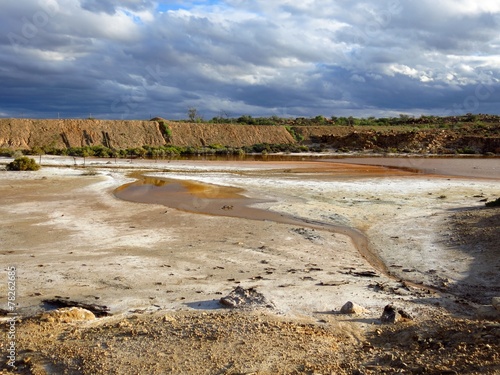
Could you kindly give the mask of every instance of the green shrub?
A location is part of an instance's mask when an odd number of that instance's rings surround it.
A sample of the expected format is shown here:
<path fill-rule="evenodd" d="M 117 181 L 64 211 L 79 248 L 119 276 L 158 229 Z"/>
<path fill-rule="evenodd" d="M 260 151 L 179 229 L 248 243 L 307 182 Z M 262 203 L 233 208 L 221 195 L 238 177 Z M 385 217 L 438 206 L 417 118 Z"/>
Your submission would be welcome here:
<path fill-rule="evenodd" d="M 160 130 L 166 142 L 170 142 L 172 139 L 172 132 L 167 123 L 163 121 L 159 121 Z"/>
<path fill-rule="evenodd" d="M 72 147 L 67 149 L 67 155 L 77 157 L 90 157 L 95 155 L 94 149 L 90 146 L 85 146 L 83 147 Z"/>
<path fill-rule="evenodd" d="M 500 207 L 500 198 L 497 198 L 496 200 L 485 203 L 486 206 L 489 207 Z"/>
<path fill-rule="evenodd" d="M 96 145 L 98 146 L 92 146 L 91 149 L 93 153 L 93 156 L 104 158 L 107 158 L 112 156 L 113 152 L 110 148 L 100 145 Z"/>
<path fill-rule="evenodd" d="M 14 171 L 36 171 L 40 169 L 40 165 L 36 163 L 36 161 L 35 160 L 28 157 L 23 156 L 23 157 L 16 158 L 15 160 L 7 165 L 7 170 Z"/>
<path fill-rule="evenodd" d="M 4 148 L 0 148 L 0 156 L 11 157 L 12 157 L 15 151 L 11 149 Z"/>
<path fill-rule="evenodd" d="M 477 153 L 476 150 L 469 146 L 465 146 L 464 148 L 460 148 L 456 150 L 456 153 L 461 154 L 475 154 Z"/>
<path fill-rule="evenodd" d="M 285 128 L 295 140 L 296 141 L 300 143 L 301 142 L 304 140 L 304 136 L 300 134 L 299 134 L 290 126 L 285 126 Z"/>

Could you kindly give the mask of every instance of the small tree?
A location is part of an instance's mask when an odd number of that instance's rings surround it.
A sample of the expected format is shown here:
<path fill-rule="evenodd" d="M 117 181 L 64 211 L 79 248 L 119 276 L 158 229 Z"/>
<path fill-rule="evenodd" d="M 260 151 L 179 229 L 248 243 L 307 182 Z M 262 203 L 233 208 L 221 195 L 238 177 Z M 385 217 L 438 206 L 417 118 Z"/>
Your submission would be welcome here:
<path fill-rule="evenodd" d="M 12 162 L 8 164 L 7 165 L 7 170 L 12 171 L 36 171 L 40 169 L 40 165 L 38 165 L 34 159 L 24 156 L 22 157 L 17 158 Z"/>
<path fill-rule="evenodd" d="M 198 112 L 196 108 L 194 107 L 190 107 L 188 110 L 188 117 L 191 122 L 195 122 L 198 117 Z"/>
<path fill-rule="evenodd" d="M 89 157 L 89 153 L 87 149 L 82 149 L 83 165 L 85 168 L 86 164 L 86 158 Z"/>
<path fill-rule="evenodd" d="M 198 110 L 194 107 L 190 107 L 188 110 L 188 117 L 191 122 L 201 122 L 203 121 L 203 117 L 199 114 Z"/>
<path fill-rule="evenodd" d="M 42 155 L 46 154 L 45 153 L 44 149 L 38 146 L 34 146 L 32 150 L 32 154 L 35 155 L 39 156 L 39 164 L 41 164 L 42 160 Z"/>

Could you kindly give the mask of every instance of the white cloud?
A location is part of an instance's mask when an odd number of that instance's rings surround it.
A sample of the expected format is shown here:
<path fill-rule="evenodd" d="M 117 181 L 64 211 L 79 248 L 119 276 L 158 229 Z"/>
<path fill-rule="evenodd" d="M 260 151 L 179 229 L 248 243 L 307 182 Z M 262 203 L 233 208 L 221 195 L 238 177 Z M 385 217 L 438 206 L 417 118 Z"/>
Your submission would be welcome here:
<path fill-rule="evenodd" d="M 355 74 L 351 76 L 351 80 L 357 82 L 362 83 L 366 82 L 365 78 L 357 74 Z"/>
<path fill-rule="evenodd" d="M 289 115 L 345 114 L 352 115 L 423 112 L 433 113 L 463 100 L 480 84 L 497 85 L 500 74 L 500 1 L 368 0 L 353 2 L 345 0 L 269 1 L 197 1 L 157 2 L 148 0 L 44 0 L 51 12 L 43 10 L 36 0 L 0 3 L 0 95 L 3 114 L 30 113 L 51 117 L 55 107 L 68 116 L 91 112 L 97 116 L 141 118 L 153 113 L 170 117 L 186 117 L 186 107 L 194 105 L 209 118 L 221 110 L 257 115 L 276 112 L 277 108 L 286 108 Z M 478 110 L 484 112 L 498 111 L 498 107 L 492 104 L 500 93 L 500 87 Z M 131 98 L 131 93 L 140 92 L 144 100 L 139 104 L 128 99 L 113 105 L 117 98 Z M 38 22 L 29 37 L 25 35 L 32 22 Z M 18 37 L 12 46 L 12 34 Z M 48 22 L 42 23 L 44 11 Z"/>

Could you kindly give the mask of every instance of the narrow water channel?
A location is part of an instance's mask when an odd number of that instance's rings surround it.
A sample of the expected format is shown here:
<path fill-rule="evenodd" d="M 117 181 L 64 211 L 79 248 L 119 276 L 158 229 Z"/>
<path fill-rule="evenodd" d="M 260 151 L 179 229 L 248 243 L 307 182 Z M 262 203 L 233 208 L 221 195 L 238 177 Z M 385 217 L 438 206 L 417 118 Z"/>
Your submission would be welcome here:
<path fill-rule="evenodd" d="M 143 176 L 138 181 L 121 186 L 113 192 L 116 197 L 123 200 L 140 203 L 159 204 L 172 208 L 189 212 L 201 214 L 232 217 L 264 221 L 270 221 L 284 224 L 295 225 L 342 234 L 349 236 L 360 253 L 375 269 L 384 274 L 388 275 L 388 271 L 382 260 L 370 250 L 369 242 L 365 234 L 354 228 L 311 220 L 251 206 L 255 204 L 269 202 L 269 200 L 255 199 L 244 196 L 243 189 L 214 185 L 191 181 L 148 177 Z"/>

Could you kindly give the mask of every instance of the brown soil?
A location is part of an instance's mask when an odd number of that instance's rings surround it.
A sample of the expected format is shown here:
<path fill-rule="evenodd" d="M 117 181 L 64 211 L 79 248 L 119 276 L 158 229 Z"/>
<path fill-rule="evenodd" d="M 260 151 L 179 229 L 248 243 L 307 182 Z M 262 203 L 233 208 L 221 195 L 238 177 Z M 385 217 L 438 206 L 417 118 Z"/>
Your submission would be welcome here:
<path fill-rule="evenodd" d="M 417 322 L 409 322 L 396 325 L 374 325 L 367 331 L 361 332 L 355 323 L 343 321 L 333 315 L 325 315 L 321 323 L 304 320 L 291 320 L 257 312 L 207 312 L 203 313 L 137 313 L 125 318 L 107 318 L 91 323 L 56 324 L 29 319 L 20 325 L 18 335 L 19 343 L 24 349 L 20 355 L 18 374 L 166 374 L 392 374 L 396 373 L 415 374 L 497 374 L 500 370 L 500 324 L 469 321 L 442 316 L 428 317 Z"/>
<path fill-rule="evenodd" d="M 446 221 L 451 236 L 443 240 L 451 247 L 458 248 L 464 254 L 474 257 L 474 264 L 471 268 L 467 278 L 461 282 L 453 286 L 450 291 L 455 294 L 480 304 L 489 304 L 492 297 L 500 296 L 500 242 L 499 238 L 500 218 L 500 207 L 493 208 L 467 209 L 453 213 Z"/>

